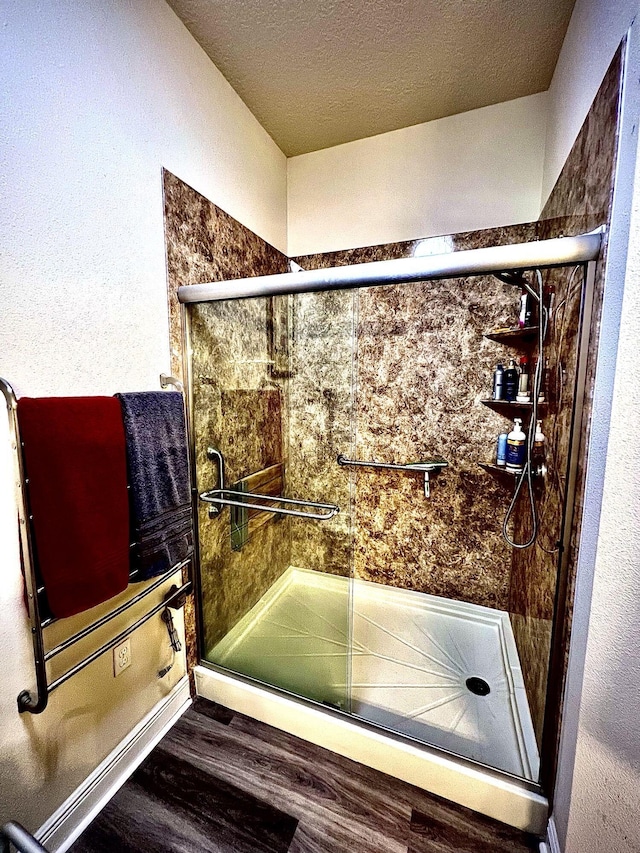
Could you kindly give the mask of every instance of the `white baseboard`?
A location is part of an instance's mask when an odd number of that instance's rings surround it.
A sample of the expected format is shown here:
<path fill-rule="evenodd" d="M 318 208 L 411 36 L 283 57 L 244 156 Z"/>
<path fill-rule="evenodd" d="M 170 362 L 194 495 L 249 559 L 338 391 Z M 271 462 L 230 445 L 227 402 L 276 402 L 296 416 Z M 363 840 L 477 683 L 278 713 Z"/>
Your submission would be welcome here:
<path fill-rule="evenodd" d="M 171 693 L 156 705 L 41 827 L 36 834 L 37 839 L 53 853 L 64 853 L 124 783 L 132 773 L 191 704 L 188 676 L 184 676 L 173 689 Z"/>

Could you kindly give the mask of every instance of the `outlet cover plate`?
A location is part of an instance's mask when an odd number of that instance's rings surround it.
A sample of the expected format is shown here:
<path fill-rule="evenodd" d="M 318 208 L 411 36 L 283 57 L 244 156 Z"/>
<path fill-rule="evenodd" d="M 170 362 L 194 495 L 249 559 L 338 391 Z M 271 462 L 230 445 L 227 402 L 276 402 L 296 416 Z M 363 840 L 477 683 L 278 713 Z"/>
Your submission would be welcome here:
<path fill-rule="evenodd" d="M 115 678 L 131 665 L 132 660 L 131 649 L 131 638 L 129 637 L 119 645 L 113 648 L 113 664 L 114 676 Z"/>

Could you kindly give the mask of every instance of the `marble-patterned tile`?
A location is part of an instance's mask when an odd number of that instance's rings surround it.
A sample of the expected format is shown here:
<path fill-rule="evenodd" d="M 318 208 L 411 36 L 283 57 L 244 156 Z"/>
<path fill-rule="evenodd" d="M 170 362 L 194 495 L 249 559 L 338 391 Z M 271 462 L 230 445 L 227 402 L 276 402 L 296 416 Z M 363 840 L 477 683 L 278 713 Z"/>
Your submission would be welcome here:
<path fill-rule="evenodd" d="M 337 464 L 338 454 L 348 453 L 351 446 L 354 391 L 353 363 L 354 353 L 354 291 L 340 291 L 297 295 L 292 299 L 293 335 L 291 354 L 291 374 L 288 385 L 289 445 L 289 462 L 287 472 L 288 496 L 334 503 L 340 507 L 340 513 L 328 522 L 314 523 L 296 519 L 291 520 L 291 559 L 294 566 L 345 576 L 351 572 L 351 504 L 349 472 Z"/>
<path fill-rule="evenodd" d="M 537 487 L 540 521 L 540 534 L 535 548 L 513 553 L 509 607 L 538 740 L 541 744 L 547 690 L 551 629 L 558 576 L 558 545 L 568 471 L 572 405 L 575 391 L 578 339 L 581 310 L 582 272 L 569 269 L 545 273 L 545 285 L 554 291 L 547 347 L 551 367 L 549 403 L 543 422 L 543 431 L 547 437 L 549 474 L 543 486 Z M 618 133 L 623 49 L 619 48 L 611 64 L 537 225 L 537 233 L 542 239 L 583 233 L 610 222 Z M 590 424 L 606 260 L 606 238 L 596 271 L 581 431 L 577 439 L 579 446 L 578 477 L 568 567 L 567 590 L 563 608 L 562 644 L 565 651 L 564 660 L 556 666 L 554 706 L 556 737 L 559 727 L 562 687 L 566 673 L 579 535 L 584 497 L 584 476 Z M 519 513 L 518 536 L 526 535 L 525 513 Z"/>
<path fill-rule="evenodd" d="M 425 499 L 421 475 L 368 469 L 355 473 L 355 564 L 358 577 L 502 609 L 508 605 L 509 551 L 501 536 L 499 518 L 506 496 L 503 488 L 477 466 L 480 461 L 492 461 L 497 436 L 504 427 L 504 420 L 479 402 L 490 394 L 493 367 L 504 358 L 505 348 L 483 337 L 484 332 L 514 320 L 518 298 L 512 287 L 486 277 L 368 288 L 360 291 L 357 343 L 358 388 L 355 450 L 357 459 L 404 463 L 439 456 L 447 460 L 450 466 L 432 479 L 431 496 Z"/>
<path fill-rule="evenodd" d="M 182 376 L 182 346 L 180 314 L 177 292 L 179 286 L 284 272 L 289 272 L 288 259 L 284 255 L 169 171 L 163 168 L 164 219 L 170 328 L 171 368 L 175 376 Z"/>
<path fill-rule="evenodd" d="M 164 221 L 170 334 L 171 370 L 175 376 L 182 377 L 182 337 L 180 311 L 176 293 L 179 286 L 288 271 L 288 260 L 285 256 L 170 172 L 163 169 Z M 226 534 L 222 524 L 213 524 L 201 510 L 200 517 L 202 565 L 207 567 L 203 574 L 203 590 L 212 585 L 220 598 L 220 579 L 217 575 L 215 552 L 228 545 Z M 185 627 L 188 669 L 190 673 L 199 661 L 195 603 L 189 599 L 185 608 Z M 247 390 L 251 392 L 261 387 L 256 381 L 256 362 L 249 365 L 236 365 L 235 371 L 227 369 L 227 391 Z M 216 349 L 216 337 L 208 333 L 205 339 L 211 350 L 210 357 L 203 358 L 196 379 L 196 393 L 216 376 L 221 353 Z M 246 314 L 239 317 L 240 327 L 247 318 L 252 324 L 253 333 L 245 343 L 245 349 L 251 350 L 251 341 L 260 348 L 265 338 L 262 329 L 270 321 L 265 312 L 259 316 L 245 302 Z M 256 430 L 244 430 L 244 455 L 250 465 L 260 453 Z M 269 524 L 262 535 L 267 555 L 274 556 L 278 550 L 283 531 L 274 532 Z M 207 435 L 198 435 L 198 470 L 210 477 L 213 473 L 209 462 L 204 455 Z M 264 585 L 249 583 L 248 603 L 236 598 L 234 613 L 238 613 L 264 591 Z M 218 415 L 217 423 L 221 423 L 222 397 L 218 395 L 217 400 L 207 399 Z M 282 412 L 280 435 L 286 436 L 286 413 Z M 270 355 L 265 348 L 263 372 L 267 376 Z M 263 423 L 270 407 L 258 403 Z M 248 418 L 252 407 L 238 407 Z M 277 442 L 278 430 L 271 432 L 271 442 Z M 213 443 L 219 439 L 214 431 L 209 437 Z M 204 618 L 215 618 L 217 611 L 207 613 Z M 226 419 L 233 432 L 235 419 Z M 274 563 L 278 568 L 286 556 Z M 268 422 L 277 425 L 277 418 Z M 276 383 L 275 391 L 282 390 Z"/>

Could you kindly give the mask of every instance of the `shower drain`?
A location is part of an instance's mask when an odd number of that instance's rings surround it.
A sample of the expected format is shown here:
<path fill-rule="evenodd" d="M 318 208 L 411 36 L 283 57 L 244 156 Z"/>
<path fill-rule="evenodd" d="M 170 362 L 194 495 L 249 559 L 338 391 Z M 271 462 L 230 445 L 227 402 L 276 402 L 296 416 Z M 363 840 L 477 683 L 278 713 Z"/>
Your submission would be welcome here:
<path fill-rule="evenodd" d="M 465 684 L 469 691 L 478 696 L 487 696 L 490 692 L 490 686 L 485 680 L 478 677 L 471 677 L 466 680 Z"/>

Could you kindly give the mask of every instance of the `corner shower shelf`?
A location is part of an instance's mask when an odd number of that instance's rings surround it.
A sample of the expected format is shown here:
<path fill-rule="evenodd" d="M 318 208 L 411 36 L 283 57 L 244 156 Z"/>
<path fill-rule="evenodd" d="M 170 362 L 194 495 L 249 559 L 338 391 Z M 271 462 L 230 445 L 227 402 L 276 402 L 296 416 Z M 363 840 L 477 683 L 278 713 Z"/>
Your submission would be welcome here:
<path fill-rule="evenodd" d="M 496 400 L 489 398 L 479 401 L 484 405 L 506 416 L 511 417 L 510 412 L 531 412 L 533 409 L 533 402 L 526 403 L 515 401 L 511 402 L 503 400 Z M 538 411 L 546 409 L 546 402 L 538 402 Z"/>
<path fill-rule="evenodd" d="M 520 476 L 521 471 L 516 472 L 509 470 L 504 466 L 499 466 L 494 463 L 490 463 L 478 462 L 478 466 L 499 480 L 506 482 L 512 483 L 516 478 Z M 534 478 L 542 476 L 546 473 L 546 469 L 537 467 L 532 470 L 532 475 Z"/>
<path fill-rule="evenodd" d="M 538 337 L 539 326 L 518 327 L 507 329 L 499 329 L 484 333 L 484 337 L 499 343 L 510 344 L 515 344 L 533 341 Z"/>

